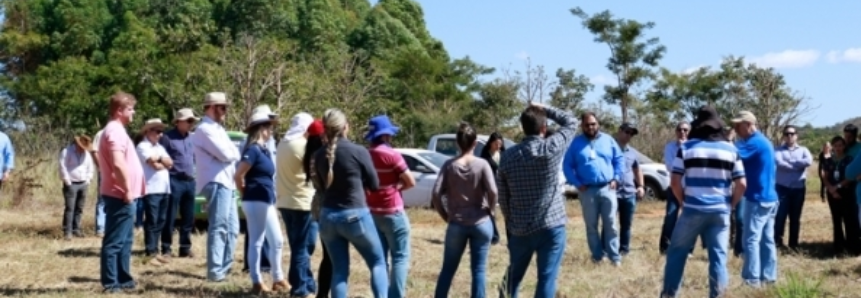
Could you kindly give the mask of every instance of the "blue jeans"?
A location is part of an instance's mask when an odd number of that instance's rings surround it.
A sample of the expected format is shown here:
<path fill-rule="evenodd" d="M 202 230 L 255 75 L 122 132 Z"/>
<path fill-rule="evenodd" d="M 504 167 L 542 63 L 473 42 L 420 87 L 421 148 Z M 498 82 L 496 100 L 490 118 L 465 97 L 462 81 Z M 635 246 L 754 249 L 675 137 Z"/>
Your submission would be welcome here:
<path fill-rule="evenodd" d="M 191 233 L 194 227 L 195 203 L 195 189 L 196 185 L 194 180 L 182 179 L 171 176 L 170 181 L 171 194 L 167 214 L 167 218 L 161 235 L 162 239 L 162 254 L 170 255 L 172 252 L 172 243 L 176 220 L 178 214 L 181 219 L 179 225 L 179 256 L 184 257 L 190 254 L 192 245 L 191 238 Z"/>
<path fill-rule="evenodd" d="M 142 200 L 138 200 L 143 204 L 142 212 L 143 211 L 145 215 L 145 231 L 144 235 L 145 251 L 147 255 L 154 255 L 158 254 L 158 242 L 162 233 L 167 217 L 168 206 L 170 202 L 169 194 L 149 194 L 144 196 Z"/>
<path fill-rule="evenodd" d="M 517 298 L 520 285 L 534 254 L 537 254 L 537 268 L 538 280 L 534 297 L 539 298 L 551 298 L 556 297 L 556 284 L 560 265 L 563 257 L 566 244 L 566 233 L 565 226 L 560 226 L 521 236 L 509 234 L 508 244 L 510 259 L 508 275 L 508 295 L 512 298 Z"/>
<path fill-rule="evenodd" d="M 130 264 L 131 252 L 134 239 L 133 226 L 137 203 L 126 204 L 122 199 L 108 196 L 101 196 L 104 198 L 106 215 L 105 234 L 102 240 L 102 245 L 100 257 L 100 281 L 103 287 L 107 290 L 114 290 L 122 288 L 134 288 L 136 284 L 131 274 Z M 134 201 L 139 201 L 139 198 Z"/>
<path fill-rule="evenodd" d="M 311 268 L 310 257 L 314 253 L 317 241 L 318 225 L 313 219 L 310 211 L 295 210 L 287 209 L 280 209 L 281 216 L 285 224 L 286 231 L 290 252 L 290 265 L 288 273 L 288 280 L 291 286 L 290 294 L 293 296 L 304 297 L 316 293 L 317 287 Z"/>
<path fill-rule="evenodd" d="M 493 234 L 493 224 L 490 219 L 473 226 L 467 226 L 452 222 L 449 223 L 446 232 L 442 268 L 438 278 L 434 298 L 440 298 L 449 297 L 449 292 L 451 284 L 468 243 L 470 247 L 470 267 L 472 276 L 471 293 L 470 298 L 485 298 L 486 271 L 487 259 Z"/>
<path fill-rule="evenodd" d="M 743 241 L 744 213 L 745 200 L 742 198 L 736 206 L 735 210 L 733 212 L 734 235 L 733 240 L 733 245 L 734 255 L 739 256 L 743 251 Z"/>
<path fill-rule="evenodd" d="M 388 280 L 384 254 L 380 240 L 370 212 L 367 208 L 339 209 L 327 208 L 323 207 L 321 211 L 320 218 L 320 235 L 329 253 L 333 269 L 331 294 L 331 298 L 347 298 L 348 287 L 347 283 L 350 269 L 350 262 L 349 245 L 352 244 L 363 258 L 371 271 L 371 288 L 375 298 L 386 298 L 388 294 Z"/>
<path fill-rule="evenodd" d="M 689 252 L 694 248 L 698 236 L 706 239 L 709 262 L 709 297 L 717 297 L 724 293 L 728 285 L 727 259 L 728 245 L 728 240 L 730 229 L 730 213 L 706 213 L 685 207 L 678 219 L 678 223 L 672 234 L 672 238 L 667 253 L 666 262 L 664 272 L 663 297 L 676 297 L 681 286 L 685 267 Z"/>
<path fill-rule="evenodd" d="M 96 232 L 102 234 L 105 232 L 105 222 L 106 218 L 104 207 L 105 209 L 104 198 L 100 193 L 101 181 L 101 175 L 97 174 L 98 178 L 97 189 L 97 193 L 96 197 L 97 201 L 95 207 L 95 213 L 94 211 L 95 216 Z"/>
<path fill-rule="evenodd" d="M 620 223 L 619 251 L 621 255 L 627 255 L 630 251 L 631 228 L 637 204 L 636 195 L 620 195 L 617 200 L 618 204 L 619 223 Z M 602 231 L 602 239 L 604 239 L 604 234 Z"/>
<path fill-rule="evenodd" d="M 207 244 L 207 278 L 212 281 L 219 281 L 224 280 L 231 269 L 234 261 L 234 253 L 239 232 L 239 223 L 237 203 L 233 196 L 234 192 L 223 185 L 215 182 L 209 182 L 200 193 L 206 198 L 208 219 Z"/>
<path fill-rule="evenodd" d="M 744 243 L 744 260 L 742 270 L 742 277 L 746 285 L 757 287 L 763 282 L 770 283 L 776 282 L 777 277 L 777 253 L 774 238 L 774 224 L 775 218 L 778 208 L 779 202 L 772 202 L 766 203 L 750 201 L 745 202 L 744 215 L 745 220 L 743 237 Z"/>
<path fill-rule="evenodd" d="M 667 190 L 666 212 L 663 223 L 659 244 L 659 250 L 661 254 L 665 253 L 669 246 L 672 235 L 678 219 L 679 204 L 675 196 L 671 190 Z M 705 238 L 701 236 L 701 243 L 703 248 L 706 248 Z M 692 247 L 690 252 L 694 252 Z"/>
<path fill-rule="evenodd" d="M 407 275 L 409 270 L 410 248 L 410 223 L 406 213 L 402 210 L 394 214 L 386 215 L 372 215 L 373 220 L 377 229 L 388 268 L 390 268 L 388 297 L 393 298 L 405 297 Z M 391 253 L 391 261 L 388 260 Z"/>
<path fill-rule="evenodd" d="M 142 228 L 144 224 L 144 216 L 145 218 L 144 209 L 144 204 L 143 200 L 136 200 L 135 205 L 136 203 L 136 209 L 134 225 L 135 228 Z"/>
<path fill-rule="evenodd" d="M 588 246 L 591 252 L 593 261 L 601 261 L 606 253 L 607 257 L 613 262 L 617 262 L 621 261 L 621 257 L 619 253 L 619 244 L 618 231 L 615 226 L 617 207 L 616 190 L 610 189 L 609 185 L 597 187 L 590 187 L 585 191 L 581 193 L 579 199 L 581 206 L 586 227 L 586 231 Z M 599 220 L 602 226 L 602 232 L 598 232 Z"/>
<path fill-rule="evenodd" d="M 784 246 L 783 236 L 786 222 L 788 216 L 789 224 L 789 237 L 788 246 L 791 248 L 797 248 L 799 244 L 800 224 L 806 193 L 806 187 L 798 188 L 790 188 L 778 185 L 777 184 L 776 189 L 780 203 L 779 205 L 774 228 L 775 242 L 777 246 Z"/>

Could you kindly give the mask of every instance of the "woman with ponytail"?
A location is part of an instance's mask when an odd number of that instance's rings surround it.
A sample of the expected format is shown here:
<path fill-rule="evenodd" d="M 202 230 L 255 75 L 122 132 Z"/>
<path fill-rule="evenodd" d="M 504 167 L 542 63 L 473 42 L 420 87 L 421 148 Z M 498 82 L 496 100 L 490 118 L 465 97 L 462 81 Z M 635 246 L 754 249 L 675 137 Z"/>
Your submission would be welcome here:
<path fill-rule="evenodd" d="M 389 284 L 384 256 L 380 239 L 365 198 L 365 190 L 374 191 L 379 190 L 379 180 L 369 153 L 365 148 L 352 142 L 346 138 L 350 129 L 345 114 L 337 109 L 329 109 L 324 113 L 323 122 L 327 143 L 325 147 L 314 155 L 314 170 L 318 180 L 320 179 L 324 187 L 319 217 L 320 235 L 331 259 L 333 269 L 331 298 L 347 298 L 347 293 L 350 257 L 349 250 L 350 243 L 354 246 L 368 265 L 371 272 L 371 288 L 375 298 L 386 298 Z"/>

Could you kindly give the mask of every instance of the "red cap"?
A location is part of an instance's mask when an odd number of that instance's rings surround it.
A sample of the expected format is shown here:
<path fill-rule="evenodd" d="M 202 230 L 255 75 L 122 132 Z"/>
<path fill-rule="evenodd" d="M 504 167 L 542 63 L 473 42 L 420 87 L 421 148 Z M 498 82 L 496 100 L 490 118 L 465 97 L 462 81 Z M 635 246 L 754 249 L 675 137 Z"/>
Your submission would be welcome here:
<path fill-rule="evenodd" d="M 307 130 L 308 135 L 311 136 L 319 136 L 324 134 L 324 129 L 323 124 L 321 119 L 315 119 L 309 126 Z"/>

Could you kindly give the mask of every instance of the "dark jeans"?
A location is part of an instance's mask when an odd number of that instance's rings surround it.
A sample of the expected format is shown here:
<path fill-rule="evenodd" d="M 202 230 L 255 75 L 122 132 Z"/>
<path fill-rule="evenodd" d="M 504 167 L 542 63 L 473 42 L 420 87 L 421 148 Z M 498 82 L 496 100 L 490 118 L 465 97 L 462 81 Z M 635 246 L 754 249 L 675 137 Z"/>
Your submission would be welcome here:
<path fill-rule="evenodd" d="M 790 248 L 797 248 L 799 244 L 800 224 L 806 191 L 806 187 L 798 188 L 790 188 L 778 185 L 777 184 L 776 188 L 780 203 L 778 209 L 774 228 L 775 240 L 778 247 L 784 246 L 783 236 L 785 228 L 785 224 L 788 216 L 789 224 L 789 239 L 788 243 Z"/>
<path fill-rule="evenodd" d="M 620 228 L 619 253 L 626 256 L 630 251 L 631 228 L 637 204 L 636 195 L 617 195 L 618 208 Z"/>
<path fill-rule="evenodd" d="M 102 240 L 102 245 L 100 257 L 100 281 L 103 287 L 107 290 L 114 290 L 122 288 L 131 288 L 135 287 L 135 283 L 131 273 L 130 265 L 131 251 L 134 239 L 133 227 L 136 213 L 136 201 L 128 205 L 119 198 L 108 196 L 103 196 L 104 200 L 106 217 L 105 234 Z M 141 200 L 139 198 L 134 201 Z"/>
<path fill-rule="evenodd" d="M 675 229 L 678 218 L 679 205 L 672 191 L 668 189 L 667 192 L 666 211 L 659 242 L 659 250 L 661 254 L 665 254 L 669 246 L 673 231 Z M 706 250 L 705 238 L 701 236 L 700 239 L 702 247 Z M 693 247 L 690 251 L 693 252 Z"/>
<path fill-rule="evenodd" d="M 170 200 L 167 211 L 167 219 L 161 234 L 162 240 L 162 254 L 170 255 L 172 251 L 172 243 L 176 220 L 178 213 L 180 218 L 178 230 L 179 230 L 179 256 L 184 257 L 189 255 L 192 246 L 191 237 L 191 233 L 194 227 L 195 189 L 196 185 L 194 180 L 188 179 L 181 179 L 171 175 L 170 182 L 171 191 Z"/>
<path fill-rule="evenodd" d="M 290 294 L 293 296 L 304 297 L 317 293 L 317 286 L 311 268 L 310 257 L 314 252 L 317 240 L 318 228 L 316 221 L 313 220 L 310 211 L 306 211 L 285 209 L 279 209 L 286 228 L 287 240 L 289 244 L 290 254 L 290 266 L 288 272 L 288 280 L 291 286 Z"/>
<path fill-rule="evenodd" d="M 537 255 L 536 263 L 538 279 L 534 294 L 535 298 L 551 298 L 556 296 L 556 287 L 557 279 L 566 244 L 566 232 L 565 225 L 535 232 L 525 236 L 510 235 L 508 242 L 510 266 L 508 271 L 509 277 L 507 291 L 510 298 L 517 298 L 520 285 L 531 262 L 533 255 Z"/>
<path fill-rule="evenodd" d="M 144 235 L 145 251 L 147 255 L 154 255 L 158 254 L 158 242 L 164 228 L 167 217 L 168 207 L 170 200 L 169 194 L 149 194 L 144 196 L 142 200 L 143 204 L 143 211 L 145 215 L 144 228 Z"/>
<path fill-rule="evenodd" d="M 73 183 L 70 185 L 63 185 L 63 194 L 65 201 L 63 224 L 63 228 L 65 235 L 70 235 L 73 233 L 81 233 L 81 218 L 84 206 L 86 202 L 86 194 L 89 184 L 81 182 L 82 183 Z"/>
<path fill-rule="evenodd" d="M 135 229 L 136 228 L 142 228 L 144 224 L 144 219 L 145 215 L 144 210 L 144 205 L 142 200 L 136 200 L 134 204 L 136 204 L 134 224 Z"/>
<path fill-rule="evenodd" d="M 317 293 L 316 297 L 324 298 L 328 298 L 330 296 L 331 288 L 332 274 L 333 272 L 331 260 L 329 256 L 328 251 L 324 243 L 323 244 L 321 240 L 321 245 L 323 253 L 323 257 L 320 263 L 318 270 L 318 284 Z"/>
<path fill-rule="evenodd" d="M 833 230 L 833 247 L 835 254 L 848 253 L 855 255 L 861 254 L 861 227 L 859 227 L 858 208 L 854 193 L 854 188 L 840 192 L 841 198 L 837 199 L 828 193 L 828 203 L 832 218 Z"/>
<path fill-rule="evenodd" d="M 738 257 L 743 251 L 743 221 L 742 217 L 744 205 L 745 200 L 743 198 L 736 206 L 736 208 L 732 211 L 731 230 L 730 228 L 733 251 L 734 255 Z"/>

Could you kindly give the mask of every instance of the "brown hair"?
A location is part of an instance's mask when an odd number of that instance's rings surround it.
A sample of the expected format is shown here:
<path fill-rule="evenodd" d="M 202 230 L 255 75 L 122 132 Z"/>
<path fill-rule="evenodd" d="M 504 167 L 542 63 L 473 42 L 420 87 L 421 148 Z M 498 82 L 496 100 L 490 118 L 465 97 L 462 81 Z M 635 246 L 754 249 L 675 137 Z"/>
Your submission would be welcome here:
<path fill-rule="evenodd" d="M 122 109 L 135 104 L 137 99 L 131 94 L 120 91 L 110 96 L 109 107 L 109 113 L 112 118 L 116 113 Z"/>

